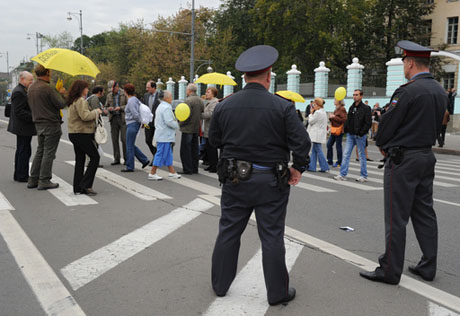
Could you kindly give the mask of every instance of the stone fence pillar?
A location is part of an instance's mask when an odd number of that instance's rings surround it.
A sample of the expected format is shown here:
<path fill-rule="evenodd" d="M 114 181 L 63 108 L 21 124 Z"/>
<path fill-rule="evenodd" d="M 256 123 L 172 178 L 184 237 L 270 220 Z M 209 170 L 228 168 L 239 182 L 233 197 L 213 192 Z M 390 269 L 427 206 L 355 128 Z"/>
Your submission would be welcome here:
<path fill-rule="evenodd" d="M 223 97 L 225 98 L 226 97 L 234 92 L 234 86 L 230 85 L 224 85 Z M 232 79 L 234 80 L 236 78 L 232 76 L 230 71 L 229 71 L 225 74 L 228 76 Z"/>
<path fill-rule="evenodd" d="M 169 78 L 170 79 L 166 82 L 167 90 L 171 92 L 173 100 L 174 98 L 175 100 L 175 83 L 170 76 Z"/>
<path fill-rule="evenodd" d="M 297 66 L 293 63 L 290 70 L 285 73 L 289 76 L 287 76 L 287 90 L 292 91 L 298 93 L 300 92 L 300 77 L 301 71 L 297 70 Z"/>
<path fill-rule="evenodd" d="M 364 66 L 359 64 L 359 60 L 356 56 L 352 61 L 352 64 L 347 66 L 348 71 L 347 80 L 347 97 L 352 97 L 353 95 L 353 91 L 357 89 L 362 89 L 362 79 Z"/>
<path fill-rule="evenodd" d="M 328 75 L 330 71 L 330 69 L 326 67 L 325 66 L 325 62 L 321 61 L 318 68 L 314 69 L 315 74 L 314 93 L 314 97 L 326 98 L 328 95 Z"/>
<path fill-rule="evenodd" d="M 387 69 L 386 95 L 386 96 L 391 97 L 394 92 L 398 87 L 407 82 L 407 80 L 404 75 L 403 62 L 401 58 L 394 58 L 386 63 Z"/>

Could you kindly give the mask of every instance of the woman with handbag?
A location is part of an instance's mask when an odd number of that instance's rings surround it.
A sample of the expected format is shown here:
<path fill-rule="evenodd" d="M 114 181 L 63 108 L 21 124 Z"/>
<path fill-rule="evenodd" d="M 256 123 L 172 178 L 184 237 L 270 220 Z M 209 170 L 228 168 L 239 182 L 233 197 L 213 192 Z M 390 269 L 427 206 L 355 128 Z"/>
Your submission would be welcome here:
<path fill-rule="evenodd" d="M 307 131 L 310 137 L 312 143 L 312 147 L 310 157 L 310 163 L 307 170 L 314 172 L 316 171 L 317 160 L 319 162 L 320 168 L 320 172 L 328 172 L 329 168 L 326 159 L 322 150 L 322 144 L 326 144 L 327 134 L 327 116 L 324 110 L 324 100 L 321 98 L 315 98 L 314 101 L 313 107 L 308 118 L 308 126 Z"/>
<path fill-rule="evenodd" d="M 100 109 L 90 110 L 86 97 L 88 92 L 88 83 L 82 80 L 76 80 L 72 85 L 69 92 L 67 101 L 68 111 L 68 122 L 69 138 L 74 147 L 75 157 L 75 163 L 73 185 L 74 194 L 86 194 L 92 196 L 98 194 L 92 188 L 96 172 L 99 164 L 100 158 L 94 138 L 96 122 L 102 112 Z M 89 155 L 90 159 L 87 169 L 84 172 L 85 164 L 85 155 Z"/>
<path fill-rule="evenodd" d="M 342 161 L 342 140 L 344 132 L 344 125 L 346 121 L 347 117 L 347 113 L 345 109 L 345 105 L 343 100 L 338 101 L 334 100 L 335 109 L 333 114 L 329 115 L 329 119 L 331 123 L 331 134 L 327 143 L 327 158 L 328 164 L 333 166 L 334 168 L 340 166 Z M 333 147 L 334 143 L 336 144 L 337 156 L 337 162 L 333 165 Z"/>

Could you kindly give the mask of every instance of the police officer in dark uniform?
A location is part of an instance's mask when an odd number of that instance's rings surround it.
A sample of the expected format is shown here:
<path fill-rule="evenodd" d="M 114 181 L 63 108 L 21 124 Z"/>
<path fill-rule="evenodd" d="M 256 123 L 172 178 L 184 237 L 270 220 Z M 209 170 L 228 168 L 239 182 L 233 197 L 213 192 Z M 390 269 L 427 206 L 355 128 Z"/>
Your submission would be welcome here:
<path fill-rule="evenodd" d="M 235 64 L 236 69 L 245 73 L 246 85 L 244 89 L 222 100 L 215 108 L 209 132 L 209 140 L 212 146 L 221 148 L 222 152 L 218 167 L 219 180 L 223 183 L 221 202 L 221 217 L 219 225 L 219 231 L 212 258 L 212 286 L 217 296 L 225 296 L 236 274 L 241 235 L 244 230 L 253 211 L 256 215 L 259 235 L 262 243 L 263 267 L 269 305 L 287 303 L 295 297 L 295 289 L 289 286 L 289 277 L 285 262 L 284 230 L 287 205 L 291 185 L 297 184 L 306 168 L 311 143 L 309 137 L 297 116 L 294 104 L 288 100 L 268 92 L 271 78 L 271 67 L 278 58 L 278 51 L 270 46 L 261 45 L 250 48 L 241 54 Z M 292 167 L 288 167 L 291 151 L 293 158 Z"/>
<path fill-rule="evenodd" d="M 432 150 L 439 132 L 448 101 L 446 92 L 429 71 L 430 52 L 434 50 L 409 41 L 401 41 L 397 44 L 403 51 L 404 73 L 409 82 L 399 87 L 394 93 L 390 102 L 390 108 L 380 119 L 376 142 L 385 158 L 384 186 L 386 247 L 384 254 L 379 257 L 380 266 L 371 272 L 360 272 L 361 276 L 369 280 L 398 285 L 403 270 L 406 238 L 406 227 L 410 217 L 423 255 L 417 265 L 409 267 L 409 271 L 428 281 L 432 281 L 436 275 L 438 236 L 436 215 L 433 206 L 433 184 L 436 159 Z"/>

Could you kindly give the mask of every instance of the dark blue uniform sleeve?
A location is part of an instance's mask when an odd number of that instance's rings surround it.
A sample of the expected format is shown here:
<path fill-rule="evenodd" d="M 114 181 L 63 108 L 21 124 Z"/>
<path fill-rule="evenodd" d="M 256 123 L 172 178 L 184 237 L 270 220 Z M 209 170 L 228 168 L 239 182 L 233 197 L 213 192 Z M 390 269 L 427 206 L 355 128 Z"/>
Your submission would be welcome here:
<path fill-rule="evenodd" d="M 12 94 L 11 100 L 12 102 L 12 107 L 16 117 L 21 119 L 26 122 L 32 122 L 32 117 L 31 112 L 28 106 L 28 102 L 27 95 L 24 94 L 20 92 L 22 91 L 17 91 Z"/>
<path fill-rule="evenodd" d="M 301 122 L 299 120 L 295 108 L 294 104 L 287 107 L 285 119 L 285 124 L 287 131 L 287 143 L 290 151 L 292 151 L 293 163 L 293 168 L 294 168 L 302 172 L 306 169 L 308 159 L 307 159 L 309 151 L 310 151 L 311 143 L 309 136 Z"/>
<path fill-rule="evenodd" d="M 378 131 L 376 137 L 376 145 L 379 147 L 384 147 L 393 137 L 395 133 L 401 125 L 406 116 L 410 103 L 410 98 L 407 93 L 403 88 L 398 88 L 394 93 L 391 99 L 390 104 L 390 108 L 381 117 L 379 123 Z"/>

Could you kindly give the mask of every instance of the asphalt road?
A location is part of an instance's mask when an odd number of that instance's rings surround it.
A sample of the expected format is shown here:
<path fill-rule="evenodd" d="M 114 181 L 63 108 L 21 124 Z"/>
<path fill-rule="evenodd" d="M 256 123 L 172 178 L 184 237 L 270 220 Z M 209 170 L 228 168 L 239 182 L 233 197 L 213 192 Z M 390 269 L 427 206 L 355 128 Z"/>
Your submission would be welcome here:
<path fill-rule="evenodd" d="M 355 183 L 358 165 L 353 161 L 349 181 L 340 184 L 331 179 L 334 174 L 306 173 L 300 186 L 292 188 L 287 217 L 287 260 L 290 267 L 291 285 L 297 288 L 297 298 L 286 306 L 268 307 L 259 256 L 260 244 L 254 222 L 250 222 L 242 239 L 239 263 L 239 273 L 227 296 L 217 299 L 210 286 L 211 255 L 218 227 L 220 190 L 216 177 L 201 169 L 199 174 L 177 180 L 147 181 L 147 171 L 139 168 L 134 173 L 122 174 L 119 166 L 110 166 L 111 144 L 104 144 L 103 169 L 99 169 L 93 188 L 99 193 L 96 197 L 74 196 L 65 190 L 72 183 L 74 154 L 65 127 L 53 171 L 62 189 L 46 191 L 31 190 L 12 180 L 15 137 L 6 131 L 5 117 L 0 117 L 0 174 L 0 285 L 0 316 L 33 315 L 300 315 L 457 315 L 460 311 L 460 230 L 458 226 L 460 215 L 460 160 L 458 156 L 437 155 L 438 162 L 434 196 L 439 225 L 439 257 L 437 278 L 432 282 L 426 282 L 406 272 L 399 286 L 372 283 L 357 276 L 360 270 L 375 267 L 378 257 L 384 249 L 382 173 L 374 162 L 368 165 L 370 181 L 364 184 Z M 406 266 L 417 262 L 421 254 L 410 223 L 407 231 Z M 136 144 L 151 158 L 141 131 Z M 380 158 L 375 148 L 369 147 L 370 156 L 376 161 Z M 341 226 L 354 227 L 353 233 L 340 230 Z M 175 161 L 179 162 L 178 150 L 174 150 Z"/>

